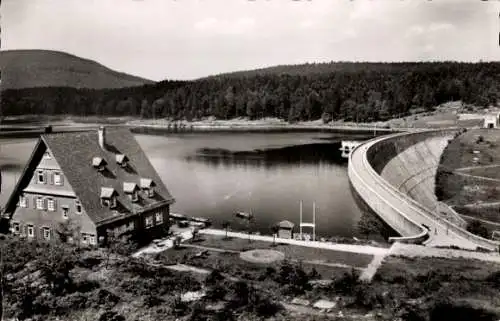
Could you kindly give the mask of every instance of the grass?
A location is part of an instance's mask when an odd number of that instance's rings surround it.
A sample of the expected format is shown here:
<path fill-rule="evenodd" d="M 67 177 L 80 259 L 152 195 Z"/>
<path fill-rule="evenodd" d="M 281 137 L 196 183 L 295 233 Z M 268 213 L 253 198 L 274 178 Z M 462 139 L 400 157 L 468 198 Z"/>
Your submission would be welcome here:
<path fill-rule="evenodd" d="M 500 179 L 500 165 L 499 167 L 495 167 L 479 168 L 471 169 L 464 172 L 465 173 L 470 175 L 479 176 L 497 179 Z"/>
<path fill-rule="evenodd" d="M 432 310 L 436 310 L 436 306 L 452 304 L 449 313 L 453 313 L 461 308 L 466 307 L 465 313 L 472 313 L 469 317 L 462 320 L 478 320 L 478 314 L 491 313 L 497 317 L 484 320 L 497 320 L 500 313 L 500 288 L 491 280 L 496 278 L 495 271 L 500 271 L 500 264 L 473 260 L 435 258 L 430 257 L 422 258 L 387 257 L 375 276 L 372 286 L 385 291 L 390 291 L 392 298 L 401 302 L 415 302 L 415 306 L 412 308 L 424 316 L 432 314 Z M 446 320 L 458 320 L 449 316 Z"/>
<path fill-rule="evenodd" d="M 500 223 L 500 204 L 493 206 L 467 206 L 455 207 L 454 209 L 461 214 L 481 219 L 493 222 Z"/>
<path fill-rule="evenodd" d="M 257 241 L 253 241 L 250 243 L 245 239 L 234 238 L 226 239 L 220 236 L 203 235 L 200 239 L 192 244 L 198 246 L 210 247 L 232 251 L 244 251 L 252 249 L 271 249 L 283 252 L 286 260 L 298 262 L 306 272 L 311 272 L 314 268 L 322 277 L 328 279 L 338 277 L 353 267 L 365 268 L 372 259 L 371 255 L 344 252 L 310 248 L 298 246 L 279 244 L 273 247 L 271 242 Z M 217 269 L 230 275 L 235 277 L 255 280 L 259 280 L 265 273 L 268 267 L 278 269 L 282 262 L 267 264 L 253 264 L 240 259 L 239 253 L 208 251 L 208 255 L 202 258 L 195 255 L 202 251 L 202 249 L 185 246 L 178 249 L 170 249 L 161 253 L 156 255 L 156 259 L 165 264 L 173 264 L 180 263 L 210 270 Z M 345 267 L 330 266 L 306 261 L 322 261 L 319 263 L 331 263 L 348 265 L 350 267 Z"/>
<path fill-rule="evenodd" d="M 358 267 L 366 267 L 371 261 L 373 257 L 372 255 L 322 249 L 286 244 L 276 244 L 274 247 L 272 242 L 261 241 L 253 240 L 249 243 L 248 239 L 234 238 L 226 239 L 222 236 L 206 235 L 202 235 L 200 241 L 193 243 L 197 245 L 241 252 L 253 249 L 271 249 L 283 252 L 288 259 L 305 261 L 320 260 L 326 263 L 332 263 L 343 264 Z"/>
<path fill-rule="evenodd" d="M 474 129 L 466 132 L 450 142 L 444 151 L 441 160 L 437 176 L 438 188 L 438 193 L 441 199 L 448 204 L 457 206 L 457 212 L 488 220 L 493 219 L 497 221 L 495 217 L 490 210 L 485 210 L 481 209 L 463 212 L 464 208 L 463 205 L 479 202 L 495 202 L 500 200 L 500 191 L 498 182 L 471 177 L 467 177 L 453 173 L 456 169 L 475 166 L 484 166 L 500 164 L 500 131 L 493 129 Z M 462 171 L 465 174 L 494 178 L 500 179 L 500 168 L 493 167 L 491 168 L 478 168 Z M 473 159 L 477 157 L 480 161 L 474 162 Z"/>

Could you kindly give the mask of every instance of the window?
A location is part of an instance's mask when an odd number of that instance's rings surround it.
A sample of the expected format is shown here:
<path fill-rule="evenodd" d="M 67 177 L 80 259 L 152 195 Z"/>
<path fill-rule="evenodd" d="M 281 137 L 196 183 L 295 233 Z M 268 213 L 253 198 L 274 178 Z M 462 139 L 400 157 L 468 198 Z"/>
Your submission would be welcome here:
<path fill-rule="evenodd" d="M 37 183 L 39 184 L 43 184 L 47 183 L 45 181 L 45 172 L 44 174 L 43 170 L 39 170 L 37 173 Z"/>
<path fill-rule="evenodd" d="M 50 159 L 52 158 L 50 153 L 47 151 L 46 151 L 43 156 L 43 158 Z"/>
<path fill-rule="evenodd" d="M 27 207 L 27 198 L 25 196 L 21 195 L 19 198 L 19 206 L 25 208 Z"/>
<path fill-rule="evenodd" d="M 50 240 L 50 228 L 46 227 L 43 227 L 43 238 L 46 240 Z"/>
<path fill-rule="evenodd" d="M 151 216 L 147 216 L 145 219 L 145 224 L 146 228 L 149 228 L 153 226 L 153 217 Z"/>
<path fill-rule="evenodd" d="M 86 233 L 82 233 L 82 243 L 86 244 L 88 241 L 88 237 Z"/>
<path fill-rule="evenodd" d="M 40 209 L 41 210 L 45 209 L 44 204 L 44 199 L 40 197 L 39 197 L 37 198 L 36 199 L 36 209 Z"/>
<path fill-rule="evenodd" d="M 62 209 L 62 216 L 64 219 L 68 219 L 69 208 L 67 206 L 63 206 Z"/>
<path fill-rule="evenodd" d="M 61 174 L 62 173 L 56 172 L 55 172 L 53 176 L 55 186 L 56 185 L 63 185 L 63 178 Z"/>
<path fill-rule="evenodd" d="M 130 197 L 132 201 L 133 202 L 137 202 L 138 200 L 138 195 L 137 191 L 134 191 L 131 195 L 130 193 Z"/>
<path fill-rule="evenodd" d="M 80 201 L 76 200 L 75 203 L 76 209 L 76 213 L 81 214 L 82 212 L 82 206 Z"/>
<path fill-rule="evenodd" d="M 110 199 L 102 199 L 102 205 L 106 206 L 110 208 L 115 208 L 116 206 L 116 199 L 117 198 L 113 197 Z"/>
<path fill-rule="evenodd" d="M 163 221 L 163 217 L 161 212 L 157 212 L 156 214 L 155 212 L 156 220 L 157 224 L 161 224 Z"/>
<path fill-rule="evenodd" d="M 153 187 L 151 187 L 147 189 L 147 192 L 149 198 L 154 197 L 155 193 L 155 191 Z"/>
<path fill-rule="evenodd" d="M 89 243 L 93 245 L 97 244 L 96 243 L 96 240 L 95 235 L 91 234 L 89 236 Z"/>
<path fill-rule="evenodd" d="M 54 211 L 56 210 L 55 201 L 55 200 L 50 198 L 48 199 L 47 200 L 47 209 L 50 211 Z"/>
<path fill-rule="evenodd" d="M 12 223 L 12 232 L 15 234 L 19 234 L 20 232 L 20 224 L 16 222 L 17 223 Z"/>
<path fill-rule="evenodd" d="M 32 225 L 28 225 L 27 230 L 28 237 L 34 237 L 34 226 Z"/>

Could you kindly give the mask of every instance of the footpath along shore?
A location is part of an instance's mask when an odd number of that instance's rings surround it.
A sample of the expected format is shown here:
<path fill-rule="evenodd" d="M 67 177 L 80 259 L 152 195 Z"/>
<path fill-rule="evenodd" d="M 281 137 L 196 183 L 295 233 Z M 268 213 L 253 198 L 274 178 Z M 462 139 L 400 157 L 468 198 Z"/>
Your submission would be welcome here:
<path fill-rule="evenodd" d="M 275 238 L 276 243 L 288 244 L 292 245 L 339 251 L 372 255 L 380 255 L 389 253 L 389 249 L 385 248 L 366 245 L 362 245 L 344 244 L 327 242 L 311 241 L 306 241 L 291 239 Z M 273 242 L 273 236 L 248 234 L 240 232 L 227 232 L 228 237 L 247 239 L 262 241 Z M 220 236 L 226 236 L 226 230 L 214 229 L 203 229 L 198 232 L 204 234 Z"/>

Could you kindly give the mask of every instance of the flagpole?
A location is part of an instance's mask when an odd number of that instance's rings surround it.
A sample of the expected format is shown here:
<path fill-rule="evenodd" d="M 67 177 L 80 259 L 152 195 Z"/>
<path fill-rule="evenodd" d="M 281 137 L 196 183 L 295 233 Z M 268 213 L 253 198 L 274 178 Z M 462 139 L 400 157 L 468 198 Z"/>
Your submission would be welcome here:
<path fill-rule="evenodd" d="M 302 232 L 302 200 L 300 200 L 300 226 L 299 224 L 300 230 L 300 238 L 302 241 L 302 235 L 303 237 Z"/>

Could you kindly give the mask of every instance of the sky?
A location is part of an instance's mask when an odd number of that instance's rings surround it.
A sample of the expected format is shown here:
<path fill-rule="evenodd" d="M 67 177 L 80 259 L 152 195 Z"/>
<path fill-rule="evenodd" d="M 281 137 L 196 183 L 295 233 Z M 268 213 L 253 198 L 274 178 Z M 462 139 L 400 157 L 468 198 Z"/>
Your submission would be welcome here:
<path fill-rule="evenodd" d="M 46 49 L 62 51 L 96 61 L 112 69 L 158 81 L 166 79 L 193 79 L 226 72 L 259 68 L 282 64 L 296 64 L 308 62 L 345 61 L 427 61 L 446 60 L 469 61 L 500 61 L 499 33 L 500 29 L 500 1 L 458 0 L 195 0 L 2 0 L 1 7 L 1 50 L 22 49 Z"/>

